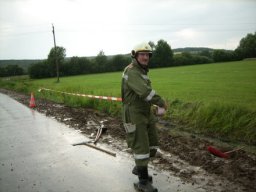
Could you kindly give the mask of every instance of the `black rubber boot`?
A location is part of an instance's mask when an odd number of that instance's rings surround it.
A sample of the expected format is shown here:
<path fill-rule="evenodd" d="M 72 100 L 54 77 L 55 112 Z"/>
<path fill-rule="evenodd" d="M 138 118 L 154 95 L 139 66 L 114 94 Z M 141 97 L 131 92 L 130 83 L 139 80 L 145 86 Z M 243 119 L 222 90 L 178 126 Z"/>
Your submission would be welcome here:
<path fill-rule="evenodd" d="M 147 166 L 137 166 L 139 182 L 138 183 L 134 183 L 134 186 L 137 191 L 144 192 L 158 192 L 158 190 L 153 186 L 152 186 L 151 182 L 148 181 L 148 170 Z"/>
<path fill-rule="evenodd" d="M 132 171 L 133 174 L 137 176 L 138 176 L 138 171 L 137 166 L 134 166 L 133 170 Z M 153 179 L 151 175 L 148 175 L 148 181 L 152 183 L 153 183 Z"/>

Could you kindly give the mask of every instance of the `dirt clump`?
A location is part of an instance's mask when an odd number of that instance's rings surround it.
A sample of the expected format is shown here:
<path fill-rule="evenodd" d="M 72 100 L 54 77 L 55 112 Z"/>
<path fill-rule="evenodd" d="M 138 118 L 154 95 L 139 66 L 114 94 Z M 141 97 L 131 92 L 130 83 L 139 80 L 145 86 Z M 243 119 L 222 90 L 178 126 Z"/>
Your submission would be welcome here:
<path fill-rule="evenodd" d="M 252 192 L 256 191 L 256 155 L 248 152 L 242 149 L 231 154 L 230 158 L 226 159 L 220 158 L 213 155 L 207 151 L 207 146 L 214 145 L 222 151 L 229 151 L 231 148 L 216 145 L 212 140 L 198 136 L 189 134 L 171 134 L 169 126 L 163 126 L 164 123 L 160 124 L 159 135 L 159 144 L 162 152 L 158 158 L 154 159 L 152 163 L 156 166 L 165 170 L 168 170 L 185 181 L 199 184 L 205 182 L 205 188 L 214 191 L 245 191 Z M 57 120 L 66 124 L 73 128 L 80 130 L 83 134 L 90 135 L 97 133 L 96 128 L 102 124 L 107 128 L 107 134 L 113 139 L 121 141 L 121 143 L 125 143 L 125 133 L 123 128 L 122 130 L 122 123 L 119 118 L 111 117 L 94 109 L 82 108 L 73 108 L 42 99 L 36 99 L 36 110 L 48 116 L 53 117 Z M 7 90 L 0 89 L 1 92 L 10 96 L 27 106 L 28 106 L 30 97 L 31 96 Z M 121 150 L 125 148 L 116 143 L 117 148 Z M 208 175 L 215 179 L 207 180 Z M 217 186 L 218 187 L 211 187 L 209 186 Z"/>

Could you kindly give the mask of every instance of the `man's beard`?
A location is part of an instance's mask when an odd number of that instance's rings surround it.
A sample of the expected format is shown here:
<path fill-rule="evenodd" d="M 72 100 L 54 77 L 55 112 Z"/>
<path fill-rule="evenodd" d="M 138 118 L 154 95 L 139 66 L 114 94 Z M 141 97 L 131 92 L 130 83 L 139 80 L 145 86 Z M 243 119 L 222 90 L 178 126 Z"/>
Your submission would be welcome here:
<path fill-rule="evenodd" d="M 147 73 L 148 71 L 148 65 L 145 65 L 141 64 L 136 58 L 136 60 L 140 67 L 146 71 Z"/>

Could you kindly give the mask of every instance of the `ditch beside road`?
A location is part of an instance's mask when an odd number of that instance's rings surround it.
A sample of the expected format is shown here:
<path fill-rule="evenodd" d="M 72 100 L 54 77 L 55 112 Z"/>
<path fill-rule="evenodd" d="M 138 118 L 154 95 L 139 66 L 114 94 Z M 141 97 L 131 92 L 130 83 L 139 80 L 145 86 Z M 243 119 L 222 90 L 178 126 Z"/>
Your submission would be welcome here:
<path fill-rule="evenodd" d="M 185 183 L 189 183 L 193 185 L 199 185 L 207 191 L 224 191 L 228 192 L 245 191 L 256 191 L 256 155 L 244 149 L 234 152 L 229 159 L 225 159 L 214 156 L 207 151 L 207 146 L 212 145 L 223 151 L 227 151 L 234 148 L 227 143 L 221 144 L 210 139 L 187 133 L 178 132 L 169 134 L 171 129 L 174 129 L 176 125 L 172 122 L 160 120 L 158 124 L 159 129 L 160 155 L 152 161 L 150 165 L 157 169 L 166 171 L 171 175 L 179 177 Z M 93 109 L 81 108 L 72 108 L 64 105 L 41 99 L 36 98 L 36 110 L 67 125 L 72 129 L 78 130 L 82 133 L 91 138 L 95 138 L 98 128 L 103 121 L 106 130 L 98 142 L 106 144 L 123 153 L 129 154 L 125 141 L 125 133 L 121 126 L 122 122 L 119 118 L 111 117 L 103 113 Z M 1 92 L 10 96 L 21 103 L 27 106 L 29 105 L 30 95 L 23 94 L 7 90 L 0 89 Z"/>

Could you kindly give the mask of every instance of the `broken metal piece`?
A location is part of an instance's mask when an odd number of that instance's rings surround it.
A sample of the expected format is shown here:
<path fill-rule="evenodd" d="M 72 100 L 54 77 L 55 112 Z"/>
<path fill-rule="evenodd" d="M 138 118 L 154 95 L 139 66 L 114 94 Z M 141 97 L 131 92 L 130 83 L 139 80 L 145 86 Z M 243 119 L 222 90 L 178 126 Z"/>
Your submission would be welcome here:
<path fill-rule="evenodd" d="M 89 147 L 93 148 L 106 153 L 112 156 L 116 157 L 116 153 L 109 151 L 105 149 L 103 149 L 89 143 L 92 143 L 94 141 L 85 141 L 87 142 L 75 143 L 77 144 L 72 144 L 73 146 L 80 145 L 85 145 Z"/>

